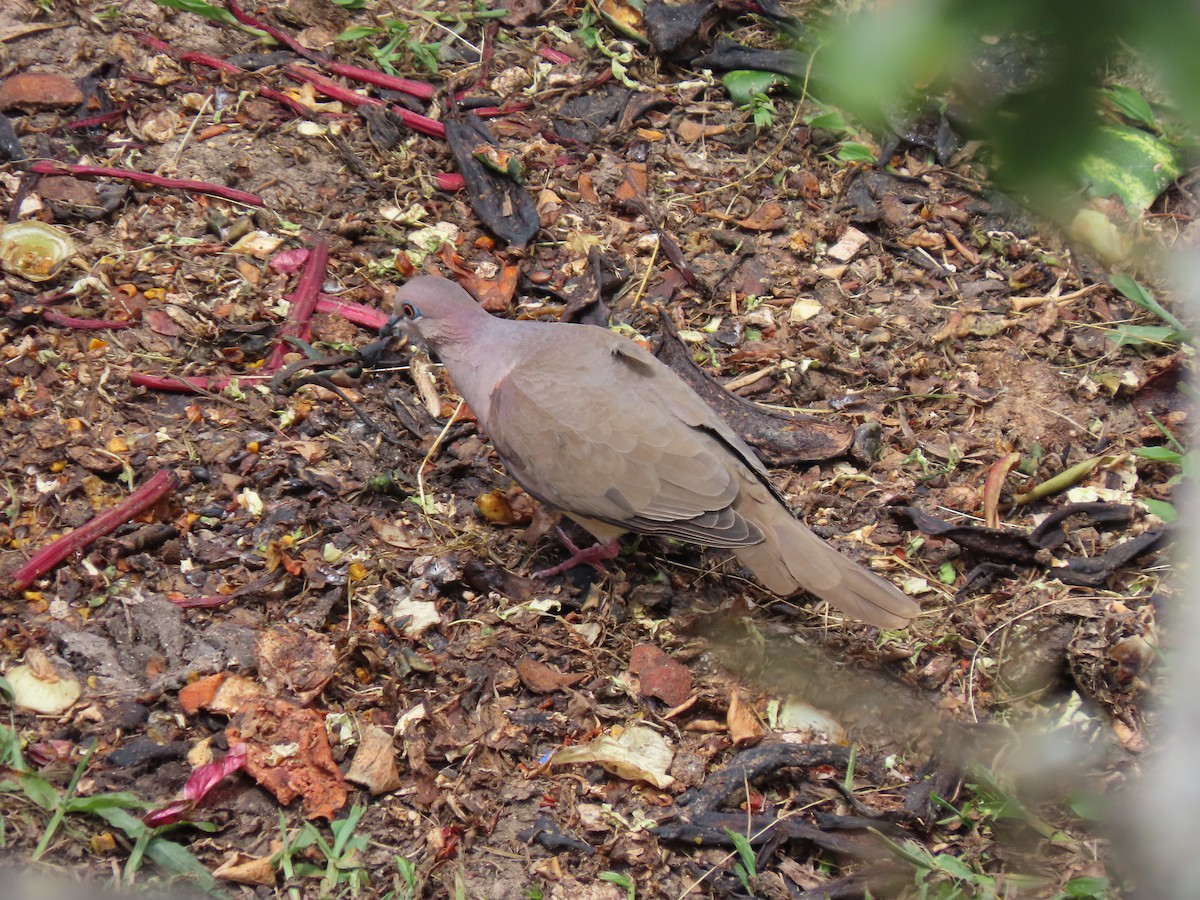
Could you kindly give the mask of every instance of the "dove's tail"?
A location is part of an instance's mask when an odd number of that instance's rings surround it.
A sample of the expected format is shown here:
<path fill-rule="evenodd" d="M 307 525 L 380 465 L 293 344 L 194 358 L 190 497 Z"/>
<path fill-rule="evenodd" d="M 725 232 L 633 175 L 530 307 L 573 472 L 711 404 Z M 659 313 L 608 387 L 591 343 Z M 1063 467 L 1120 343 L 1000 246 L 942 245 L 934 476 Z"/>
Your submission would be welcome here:
<path fill-rule="evenodd" d="M 762 531 L 764 538 L 760 543 L 733 549 L 736 557 L 772 592 L 785 597 L 805 589 L 850 616 L 880 628 L 895 629 L 905 627 L 921 611 L 917 602 L 890 583 L 840 553 L 816 535 L 775 498 L 744 490 L 736 509 Z"/>

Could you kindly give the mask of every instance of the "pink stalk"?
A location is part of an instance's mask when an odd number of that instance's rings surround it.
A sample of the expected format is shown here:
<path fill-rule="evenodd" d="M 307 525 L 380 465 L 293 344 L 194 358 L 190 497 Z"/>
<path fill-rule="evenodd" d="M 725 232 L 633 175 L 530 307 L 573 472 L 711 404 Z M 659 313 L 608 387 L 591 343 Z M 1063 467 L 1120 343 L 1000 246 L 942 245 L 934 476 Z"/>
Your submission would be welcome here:
<path fill-rule="evenodd" d="M 276 343 L 264 367 L 264 371 L 270 373 L 277 372 L 282 365 L 284 355 L 290 347 L 284 339 L 289 336 L 309 341 L 311 318 L 316 308 L 321 287 L 327 273 L 329 253 L 326 241 L 322 237 L 312 248 L 296 288 L 290 296 L 289 318 L 280 329 Z"/>
<path fill-rule="evenodd" d="M 445 124 L 425 116 L 408 110 L 398 106 L 392 106 L 391 111 L 399 116 L 403 124 L 412 129 L 428 136 L 441 139 L 445 139 Z"/>
<path fill-rule="evenodd" d="M 386 106 L 385 101 L 355 92 L 306 67 L 296 66 L 287 66 L 284 73 L 293 79 L 311 84 L 319 91 L 329 97 L 356 107 L 364 105 Z M 432 137 L 445 138 L 445 129 L 443 124 L 427 117 L 394 105 L 391 110 L 399 116 L 403 124 L 414 130 Z"/>
<path fill-rule="evenodd" d="M 83 330 L 105 330 L 110 329 L 115 330 L 131 327 L 132 322 L 98 319 L 90 319 L 68 316 L 52 309 L 47 308 L 42 310 L 42 318 L 46 321 L 59 326 Z"/>
<path fill-rule="evenodd" d="M 123 501 L 67 534 L 63 535 L 40 549 L 23 565 L 12 574 L 9 589 L 14 592 L 23 591 L 38 578 L 47 573 L 72 554 L 83 549 L 124 523 L 130 521 L 151 507 L 162 498 L 175 490 L 180 484 L 179 476 L 173 470 L 161 470 Z"/>
<path fill-rule="evenodd" d="M 117 178 L 158 187 L 207 194 L 238 203 L 255 206 L 265 206 L 264 201 L 255 194 L 211 183 L 185 179 L 177 179 L 131 170 L 107 167 L 68 164 L 55 161 L 44 160 L 35 162 L 28 167 L 28 171 L 46 175 L 73 175 Z"/>
<path fill-rule="evenodd" d="M 174 375 L 162 376 L 136 372 L 131 372 L 128 376 L 131 383 L 154 390 L 175 393 L 190 393 L 219 392 L 229 385 L 233 378 L 225 376 L 210 377 L 206 376 L 180 376 Z"/>
<path fill-rule="evenodd" d="M 126 104 L 110 112 L 72 121 L 61 126 L 61 130 L 77 130 L 94 127 L 105 124 L 118 119 L 125 115 L 129 108 Z"/>
<path fill-rule="evenodd" d="M 198 65 L 229 73 L 242 73 L 247 71 L 236 65 L 203 53 L 193 52 L 180 52 L 164 41 L 146 33 L 134 31 L 131 35 L 152 49 L 170 56 L 182 63 Z"/>
<path fill-rule="evenodd" d="M 427 100 L 434 96 L 435 88 L 429 84 L 337 62 L 303 47 L 294 37 L 279 29 L 264 23 L 241 10 L 233 0 L 228 0 L 227 6 L 232 14 L 243 24 L 263 31 L 297 54 L 336 75 L 404 93 Z"/>
<path fill-rule="evenodd" d="M 451 192 L 455 192 L 464 190 L 466 185 L 464 177 L 459 173 L 438 173 L 435 177 L 435 183 L 440 190 Z"/>
<path fill-rule="evenodd" d="M 361 304 L 343 300 L 324 294 L 318 294 L 316 305 L 317 311 L 339 315 L 343 318 L 353 323 L 377 330 L 382 328 L 389 318 L 386 313 Z"/>
<path fill-rule="evenodd" d="M 164 807 L 147 813 L 142 820 L 145 825 L 152 828 L 177 823 L 187 818 L 219 782 L 229 775 L 245 767 L 247 763 L 247 749 L 245 744 L 239 743 L 230 746 L 229 752 L 223 759 L 196 767 L 185 783 L 182 799 L 171 803 Z"/>
<path fill-rule="evenodd" d="M 295 80 L 310 83 L 328 97 L 356 107 L 361 105 L 386 106 L 385 101 L 366 95 L 360 94 L 342 86 L 330 79 L 309 68 L 301 66 L 286 66 L 283 73 Z"/>
<path fill-rule="evenodd" d="M 307 117 L 311 114 L 310 110 L 298 101 L 281 92 L 265 86 L 261 86 L 257 88 L 259 95 L 267 99 L 272 100 L 284 106 L 294 113 L 303 117 Z"/>
<path fill-rule="evenodd" d="M 471 110 L 473 114 L 482 118 L 492 118 L 507 115 L 525 110 L 529 108 L 531 104 L 525 103 L 511 103 L 499 107 L 493 106 L 481 107 Z"/>
<path fill-rule="evenodd" d="M 574 58 L 565 53 L 554 49 L 546 45 L 543 45 L 538 48 L 538 52 L 542 57 L 555 64 L 566 65 L 575 61 Z"/>

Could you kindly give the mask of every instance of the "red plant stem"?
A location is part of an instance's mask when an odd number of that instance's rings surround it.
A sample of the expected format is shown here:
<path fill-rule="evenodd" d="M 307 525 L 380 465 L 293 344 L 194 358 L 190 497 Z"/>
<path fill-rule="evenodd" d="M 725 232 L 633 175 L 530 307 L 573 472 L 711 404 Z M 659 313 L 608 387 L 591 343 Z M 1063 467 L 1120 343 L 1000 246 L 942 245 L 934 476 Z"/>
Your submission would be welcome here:
<path fill-rule="evenodd" d="M 77 130 L 99 126 L 121 118 L 129 109 L 129 105 L 124 105 L 110 112 L 72 121 L 61 126 L 61 130 Z"/>
<path fill-rule="evenodd" d="M 443 123 L 417 113 L 412 112 L 399 106 L 391 106 L 391 111 L 399 116 L 403 124 L 415 131 L 428 136 L 441 139 L 445 139 L 445 127 Z"/>
<path fill-rule="evenodd" d="M 55 161 L 42 160 L 34 163 L 28 167 L 28 171 L 46 175 L 73 175 L 117 178 L 158 187 L 208 194 L 234 202 L 255 206 L 265 206 L 264 201 L 255 194 L 207 182 L 183 179 L 177 179 L 131 170 L 107 167 L 68 164 Z"/>
<path fill-rule="evenodd" d="M 146 33 L 134 31 L 131 35 L 152 49 L 168 55 L 177 60 L 184 63 L 198 65 L 229 73 L 243 73 L 247 71 L 236 65 L 203 53 L 193 52 L 180 52 L 164 41 Z"/>
<path fill-rule="evenodd" d="M 12 574 L 9 589 L 15 593 L 24 590 L 38 578 L 47 573 L 72 554 L 87 547 L 100 537 L 109 533 L 122 524 L 133 519 L 151 507 L 163 497 L 174 491 L 180 484 L 179 475 L 168 469 L 160 471 L 119 504 L 96 516 L 80 527 L 58 538 L 40 549 L 22 566 Z"/>
<path fill-rule="evenodd" d="M 296 100 L 281 92 L 265 86 L 261 86 L 257 89 L 260 96 L 278 103 L 282 105 L 294 113 L 305 118 L 311 116 L 312 111 Z"/>
<path fill-rule="evenodd" d="M 306 67 L 300 66 L 287 66 L 284 70 L 284 74 L 295 80 L 311 84 L 328 97 L 348 104 L 355 107 L 364 105 L 381 106 L 387 106 L 384 100 L 355 92 Z"/>
<path fill-rule="evenodd" d="M 379 310 L 357 303 L 343 300 L 324 294 L 319 294 L 316 303 L 316 310 L 320 312 L 336 314 L 349 321 L 366 327 L 378 330 L 384 326 L 388 319 L 387 314 Z"/>
<path fill-rule="evenodd" d="M 42 310 L 42 318 L 51 324 L 82 330 L 105 330 L 110 329 L 115 330 L 131 327 L 132 322 L 98 319 L 90 319 L 68 316 L 52 309 L 47 308 Z"/>
<path fill-rule="evenodd" d="M 212 377 L 204 376 L 163 376 L 134 372 L 127 375 L 131 383 L 154 390 L 175 393 L 198 393 L 222 391 L 233 379 L 227 376 Z"/>
<path fill-rule="evenodd" d="M 387 106 L 386 102 L 377 98 L 357 93 L 306 67 L 288 66 L 284 71 L 286 75 L 298 81 L 307 82 L 329 97 L 356 107 L 364 105 L 379 106 Z M 445 129 L 443 124 L 427 117 L 393 105 L 390 109 L 399 116 L 404 125 L 414 130 L 432 137 L 445 138 Z"/>
<path fill-rule="evenodd" d="M 459 173 L 438 173 L 435 177 L 435 182 L 439 190 L 450 192 L 455 192 L 464 190 L 466 185 L 464 177 Z"/>
<path fill-rule="evenodd" d="M 306 341 L 310 339 L 311 317 L 316 308 L 321 287 L 327 273 L 329 255 L 327 242 L 322 238 L 311 249 L 295 291 L 289 296 L 290 304 L 289 317 L 279 331 L 276 343 L 263 368 L 265 372 L 274 373 L 282 367 L 284 354 L 290 349 L 285 338 L 291 336 Z"/>
<path fill-rule="evenodd" d="M 228 0 L 227 7 L 239 22 L 265 32 L 291 50 L 306 59 L 320 66 L 333 74 L 407 94 L 425 100 L 431 99 L 435 93 L 435 88 L 429 84 L 337 62 L 303 47 L 294 37 L 279 29 L 264 23 L 241 10 L 233 0 Z"/>
<path fill-rule="evenodd" d="M 543 45 L 538 48 L 538 52 L 542 57 L 555 64 L 566 65 L 574 62 L 574 58 L 565 53 L 554 49 L 546 45 Z"/>
<path fill-rule="evenodd" d="M 407 94 L 423 100 L 430 100 L 435 94 L 435 87 L 429 84 L 351 65 L 338 63 L 330 60 L 322 61 L 323 67 L 334 74 L 347 78 Z"/>
<path fill-rule="evenodd" d="M 480 107 L 470 111 L 475 115 L 481 118 L 493 118 L 517 112 L 523 111 L 529 108 L 530 104 L 526 103 L 513 103 L 498 107 L 494 106 Z"/>

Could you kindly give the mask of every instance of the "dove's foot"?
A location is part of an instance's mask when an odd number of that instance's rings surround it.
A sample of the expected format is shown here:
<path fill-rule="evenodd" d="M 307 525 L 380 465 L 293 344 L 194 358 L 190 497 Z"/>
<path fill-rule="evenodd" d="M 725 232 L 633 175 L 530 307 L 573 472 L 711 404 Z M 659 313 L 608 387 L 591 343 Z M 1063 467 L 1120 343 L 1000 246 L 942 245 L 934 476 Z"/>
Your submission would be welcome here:
<path fill-rule="evenodd" d="M 575 545 L 561 528 L 556 528 L 560 540 L 572 555 L 565 561 L 554 566 L 534 572 L 533 577 L 544 578 L 560 574 L 578 565 L 590 565 L 602 574 L 608 574 L 603 562 L 614 559 L 619 554 L 619 542 L 615 539 L 605 542 L 598 542 L 586 549 L 581 549 Z"/>

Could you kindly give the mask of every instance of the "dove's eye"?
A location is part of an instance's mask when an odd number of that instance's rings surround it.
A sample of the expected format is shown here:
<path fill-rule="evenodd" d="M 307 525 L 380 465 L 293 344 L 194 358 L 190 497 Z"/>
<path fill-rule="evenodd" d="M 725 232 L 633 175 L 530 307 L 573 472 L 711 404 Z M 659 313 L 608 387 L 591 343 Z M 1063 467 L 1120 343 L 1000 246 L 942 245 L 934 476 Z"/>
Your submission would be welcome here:
<path fill-rule="evenodd" d="M 420 312 L 416 307 L 406 302 L 401 308 L 401 314 L 403 318 L 411 320 L 420 317 Z"/>

